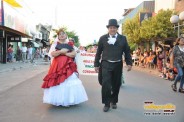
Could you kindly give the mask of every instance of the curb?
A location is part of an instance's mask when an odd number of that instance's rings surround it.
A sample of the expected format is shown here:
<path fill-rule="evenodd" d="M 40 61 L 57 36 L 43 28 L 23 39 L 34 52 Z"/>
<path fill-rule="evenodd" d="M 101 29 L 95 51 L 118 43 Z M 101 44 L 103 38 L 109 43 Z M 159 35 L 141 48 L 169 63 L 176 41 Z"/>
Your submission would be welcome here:
<path fill-rule="evenodd" d="M 45 65 L 50 65 L 50 62 L 36 62 L 32 63 L 25 64 L 27 65 L 26 66 L 22 66 L 20 63 L 20 66 L 15 66 L 1 70 L 0 69 L 0 73 L 11 72 L 11 71 L 20 70 L 26 68 L 33 67 L 31 66 Z"/>

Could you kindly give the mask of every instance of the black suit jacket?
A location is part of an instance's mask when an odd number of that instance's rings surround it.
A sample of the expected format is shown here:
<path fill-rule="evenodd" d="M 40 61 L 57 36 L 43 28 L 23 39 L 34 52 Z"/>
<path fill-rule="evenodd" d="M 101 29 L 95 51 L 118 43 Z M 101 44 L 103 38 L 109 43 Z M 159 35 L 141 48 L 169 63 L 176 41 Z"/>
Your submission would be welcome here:
<path fill-rule="evenodd" d="M 100 65 L 100 59 L 103 60 L 109 60 L 113 61 L 122 60 L 122 56 L 124 52 L 125 60 L 126 64 L 128 65 L 132 65 L 132 58 L 130 53 L 130 49 L 125 36 L 118 34 L 117 39 L 116 37 L 116 41 L 114 45 L 110 44 L 108 44 L 108 41 L 107 43 L 109 36 L 109 34 L 108 34 L 101 36 L 98 43 L 98 47 L 97 52 L 95 58 L 94 67 L 99 67 Z"/>

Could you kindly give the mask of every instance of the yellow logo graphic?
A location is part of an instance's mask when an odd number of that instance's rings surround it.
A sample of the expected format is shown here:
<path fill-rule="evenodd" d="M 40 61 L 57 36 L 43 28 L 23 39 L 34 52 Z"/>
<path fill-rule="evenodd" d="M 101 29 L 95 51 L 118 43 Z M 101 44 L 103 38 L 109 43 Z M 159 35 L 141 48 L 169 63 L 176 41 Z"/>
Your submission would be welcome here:
<path fill-rule="evenodd" d="M 143 114 L 148 115 L 171 115 L 175 114 L 176 106 L 174 104 L 170 103 L 159 105 L 157 105 L 152 102 L 144 102 L 144 110 L 147 111 Z"/>

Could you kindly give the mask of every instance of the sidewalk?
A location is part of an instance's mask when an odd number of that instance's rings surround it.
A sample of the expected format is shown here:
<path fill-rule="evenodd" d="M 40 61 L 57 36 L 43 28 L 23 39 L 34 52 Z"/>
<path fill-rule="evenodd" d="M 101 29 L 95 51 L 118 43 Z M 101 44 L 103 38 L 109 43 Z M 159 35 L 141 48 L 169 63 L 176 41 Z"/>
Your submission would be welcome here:
<path fill-rule="evenodd" d="M 30 63 L 28 60 L 26 63 L 20 62 L 16 62 L 10 63 L 8 62 L 5 64 L 0 63 L 0 73 L 8 72 L 16 70 L 21 70 L 19 69 L 27 68 L 38 65 L 48 65 L 51 63 L 49 62 L 45 62 L 42 58 L 38 58 L 40 59 L 34 60 L 34 63 Z"/>
<path fill-rule="evenodd" d="M 158 69 L 144 68 L 143 68 L 139 66 L 133 66 L 133 70 L 138 70 L 138 71 L 147 73 L 153 75 L 157 77 L 159 77 L 160 73 L 161 74 L 158 70 Z"/>

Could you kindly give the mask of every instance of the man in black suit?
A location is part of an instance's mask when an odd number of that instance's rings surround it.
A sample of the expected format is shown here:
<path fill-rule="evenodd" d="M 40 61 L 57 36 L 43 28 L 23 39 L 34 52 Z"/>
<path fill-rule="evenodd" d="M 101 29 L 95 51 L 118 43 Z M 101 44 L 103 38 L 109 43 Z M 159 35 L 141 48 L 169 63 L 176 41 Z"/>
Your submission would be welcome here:
<path fill-rule="evenodd" d="M 121 84 L 122 69 L 123 65 L 122 62 L 122 58 L 123 52 L 125 55 L 125 61 L 127 65 L 128 69 L 128 71 L 130 71 L 132 67 L 132 60 L 129 47 L 125 36 L 121 35 L 117 32 L 119 27 L 119 26 L 116 19 L 110 19 L 108 24 L 107 26 L 108 30 L 108 34 L 101 36 L 98 43 L 98 47 L 94 63 L 95 71 L 99 73 L 99 81 L 102 87 L 102 91 L 101 89 L 102 95 L 102 103 L 105 104 L 103 111 L 106 112 L 109 110 L 111 104 L 112 109 L 116 109 L 117 108 L 118 96 Z M 101 59 L 101 63 L 100 61 Z"/>

